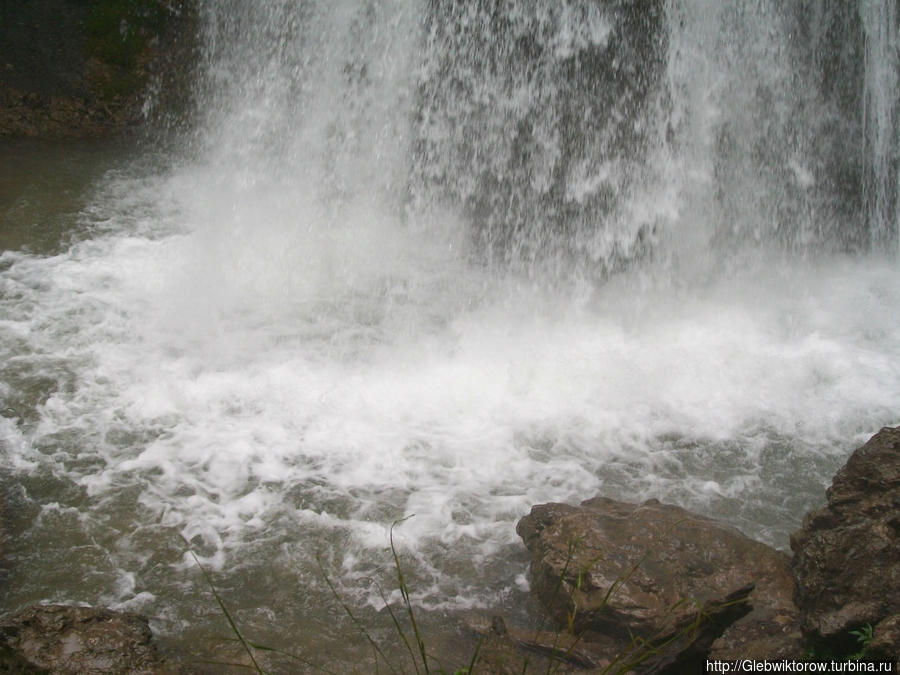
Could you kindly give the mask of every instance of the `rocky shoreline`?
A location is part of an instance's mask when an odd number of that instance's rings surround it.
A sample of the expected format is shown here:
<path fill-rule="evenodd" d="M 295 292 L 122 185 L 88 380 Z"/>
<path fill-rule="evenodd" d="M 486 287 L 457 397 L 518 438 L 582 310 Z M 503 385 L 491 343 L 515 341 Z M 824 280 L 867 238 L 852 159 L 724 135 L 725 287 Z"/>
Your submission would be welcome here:
<path fill-rule="evenodd" d="M 597 497 L 576 506 L 555 503 L 535 506 L 516 528 L 531 553 L 531 585 L 559 629 L 580 637 L 580 652 L 589 654 L 590 670 L 633 662 L 635 672 L 660 673 L 701 672 L 705 660 L 768 659 L 846 659 L 852 656 L 898 664 L 900 648 L 900 427 L 883 429 L 850 457 L 827 491 L 827 506 L 806 515 L 802 528 L 791 537 L 792 558 L 748 538 L 731 527 L 654 500 L 635 505 Z"/>
<path fill-rule="evenodd" d="M 703 672 L 707 660 L 765 659 L 893 661 L 895 673 L 900 670 L 900 427 L 883 429 L 851 455 L 827 491 L 827 506 L 807 514 L 802 526 L 791 538 L 793 558 L 746 537 L 733 527 L 652 499 L 637 505 L 595 496 L 577 506 L 551 503 L 534 506 L 516 527 L 531 555 L 530 587 L 547 611 L 548 629 L 537 631 L 507 626 L 502 617 L 472 621 L 469 627 L 484 637 L 473 672 L 502 675 L 549 663 L 559 672 L 613 672 L 668 673 Z M 8 673 L 187 673 L 207 671 L 164 657 L 155 646 L 146 617 L 104 609 L 52 605 L 31 607 L 0 619 L 0 666 Z"/>

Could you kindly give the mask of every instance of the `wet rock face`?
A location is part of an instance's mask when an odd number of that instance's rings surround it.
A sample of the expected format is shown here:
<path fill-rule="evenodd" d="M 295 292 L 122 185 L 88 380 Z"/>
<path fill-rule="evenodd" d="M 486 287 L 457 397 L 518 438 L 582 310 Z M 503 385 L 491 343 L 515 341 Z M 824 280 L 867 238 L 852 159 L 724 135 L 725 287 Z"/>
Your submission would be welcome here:
<path fill-rule="evenodd" d="M 893 615 L 900 613 L 900 427 L 883 429 L 853 453 L 847 463 L 836 475 L 827 493 L 827 506 L 806 515 L 802 529 L 792 535 L 791 544 L 794 554 L 792 569 L 797 581 L 797 601 L 803 611 L 804 629 L 814 637 L 826 638 L 843 635 L 868 623 L 873 626 Z M 900 651 L 899 642 L 894 653 Z"/>
<path fill-rule="evenodd" d="M 22 136 L 52 138 L 99 136 L 121 131 L 142 121 L 156 105 L 185 106 L 188 76 L 193 58 L 196 13 L 194 0 L 31 0 L 27 2 L 6 2 L 0 8 L 0 136 Z"/>
<path fill-rule="evenodd" d="M 792 601 L 793 586 L 787 557 L 725 525 L 654 500 L 637 505 L 597 497 L 576 506 L 549 504 L 537 506 L 519 522 L 517 530 L 532 554 L 531 579 L 532 588 L 559 623 L 577 633 L 591 631 L 630 640 L 631 635 L 648 640 L 661 640 L 677 634 L 711 616 L 718 615 L 716 632 L 705 636 L 707 650 L 723 654 L 744 653 L 763 640 L 770 651 L 777 641 L 779 653 L 798 654 L 797 611 Z M 732 604 L 746 605 L 741 612 L 722 612 Z"/>
<path fill-rule="evenodd" d="M 51 673 L 79 675 L 100 673 L 109 674 L 155 674 L 185 672 L 175 665 L 166 661 L 157 651 L 152 641 L 152 634 L 145 618 L 135 614 L 115 612 L 100 608 L 78 607 L 48 605 L 31 607 L 13 616 L 4 617 L 0 622 L 0 668 L 5 672 Z"/>
<path fill-rule="evenodd" d="M 881 621 L 874 627 L 872 640 L 866 648 L 864 656 L 869 659 L 894 662 L 894 673 L 900 673 L 900 614 L 896 614 Z"/>

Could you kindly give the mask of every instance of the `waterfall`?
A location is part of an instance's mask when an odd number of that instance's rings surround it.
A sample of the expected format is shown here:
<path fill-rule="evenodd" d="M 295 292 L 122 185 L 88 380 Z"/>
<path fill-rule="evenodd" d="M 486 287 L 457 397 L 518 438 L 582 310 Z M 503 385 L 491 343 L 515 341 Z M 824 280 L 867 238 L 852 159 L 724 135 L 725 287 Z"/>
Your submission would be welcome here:
<path fill-rule="evenodd" d="M 663 67 L 665 40 L 662 3 L 599 3 L 584 1 L 521 4 L 480 2 L 466 4 L 431 1 L 425 27 L 425 65 L 419 89 L 415 170 L 419 190 L 462 210 L 470 221 L 475 241 L 488 261 L 507 263 L 530 274 L 569 268 L 574 263 L 580 271 L 600 276 L 646 254 L 651 243 L 653 223 L 626 216 L 621 198 L 638 185 L 654 130 L 656 94 Z"/>
<path fill-rule="evenodd" d="M 659 1 L 642 4 L 585 0 L 529 4 L 433 1 L 299 3 L 282 0 L 254 8 L 243 3 L 204 3 L 205 65 L 199 87 L 206 118 L 201 130 L 212 161 L 244 167 L 232 177 L 245 187 L 264 174 L 305 184 L 309 194 L 334 206 L 364 192 L 416 223 L 429 208 L 454 211 L 467 221 L 474 250 L 483 260 L 545 278 L 565 272 L 599 280 L 642 259 L 696 258 L 760 246 L 813 256 L 818 251 L 881 249 L 896 238 L 896 119 L 897 81 L 896 10 L 894 2 L 822 3 Z"/>
<path fill-rule="evenodd" d="M 871 244 L 874 249 L 891 249 L 896 255 L 900 232 L 900 213 L 898 209 L 898 179 L 898 158 L 900 154 L 900 121 L 898 117 L 898 94 L 900 90 L 900 44 L 898 40 L 898 15 L 896 2 L 892 0 L 861 0 L 860 8 L 865 34 L 865 76 L 863 96 L 864 141 L 862 146 L 865 168 L 864 200 L 869 222 Z"/>
<path fill-rule="evenodd" d="M 754 537 L 782 547 L 853 447 L 883 426 L 900 424 L 900 290 L 897 260 L 897 3 L 826 0 L 532 0 L 198 0 L 202 43 L 195 81 L 196 123 L 170 152 L 123 158 L 85 193 L 77 213 L 61 215 L 58 251 L 19 249 L 0 252 L 0 455 L 18 535 L 3 543 L 16 563 L 5 585 L 8 605 L 58 601 L 112 604 L 158 616 L 164 632 L 202 643 L 222 622 L 183 540 L 210 571 L 242 629 L 258 643 L 293 650 L 300 635 L 309 654 L 330 649 L 335 672 L 367 670 L 365 645 L 348 657 L 357 627 L 342 624 L 323 571 L 351 610 L 380 633 L 382 595 L 396 583 L 391 534 L 425 624 L 442 612 L 528 604 L 519 575 L 528 564 L 514 525 L 533 504 L 602 495 L 631 501 L 653 497 L 723 519 Z M 22 228 L 21 241 L 40 243 L 41 227 Z"/>
<path fill-rule="evenodd" d="M 670 98 L 667 152 L 656 164 L 676 167 L 675 190 L 685 218 L 676 218 L 678 247 L 691 242 L 690 258 L 711 244 L 714 257 L 740 246 L 768 244 L 806 256 L 829 251 L 893 251 L 897 237 L 897 128 L 898 74 L 896 2 L 800 2 L 671 2 L 667 4 L 669 39 L 667 86 Z"/>
<path fill-rule="evenodd" d="M 332 201 L 352 199 L 354 191 L 368 191 L 380 199 L 393 199 L 402 192 L 409 139 L 409 111 L 420 10 L 416 3 L 399 0 L 383 2 L 302 2 L 279 0 L 265 3 L 211 2 L 202 3 L 204 53 L 198 88 L 205 119 L 198 130 L 211 162 L 224 162 L 237 168 L 239 189 L 264 178 L 287 180 Z"/>

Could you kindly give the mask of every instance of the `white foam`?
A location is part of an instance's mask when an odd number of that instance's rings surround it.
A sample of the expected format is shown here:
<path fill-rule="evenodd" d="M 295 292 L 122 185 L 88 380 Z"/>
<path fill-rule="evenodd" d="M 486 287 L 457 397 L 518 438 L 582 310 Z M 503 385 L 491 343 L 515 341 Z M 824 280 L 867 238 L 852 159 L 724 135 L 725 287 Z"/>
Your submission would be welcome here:
<path fill-rule="evenodd" d="M 698 506 L 714 500 L 750 501 L 763 510 L 767 439 L 780 438 L 801 459 L 845 453 L 856 437 L 889 421 L 900 403 L 900 324 L 892 311 L 899 298 L 894 265 L 838 259 L 727 279 L 700 288 L 649 290 L 637 309 L 620 284 L 599 291 L 588 305 L 483 283 L 480 270 L 440 255 L 398 225 L 350 217 L 342 250 L 360 266 L 332 268 L 328 280 L 267 264 L 268 243 L 244 253 L 257 259 L 251 268 L 227 271 L 198 250 L 197 234 L 147 238 L 130 234 L 97 239 L 51 259 L 17 255 L 3 275 L 18 284 L 18 296 L 4 300 L 11 316 L 24 304 L 31 309 L 2 329 L 30 346 L 15 358 L 63 364 L 75 384 L 53 392 L 39 408 L 40 420 L 24 432 L 4 423 L 11 462 L 20 470 L 60 470 L 95 499 L 135 484 L 141 505 L 195 544 L 211 567 L 224 566 L 250 532 L 267 529 L 285 513 L 309 519 L 313 527 L 343 528 L 364 548 L 383 548 L 389 521 L 416 514 L 397 529 L 401 546 L 412 551 L 459 547 L 484 559 L 516 540 L 513 524 L 535 502 L 586 497 L 603 488 L 631 497 L 676 495 Z M 673 446 L 673 438 L 704 449 L 734 443 L 742 471 L 723 476 L 713 467 L 685 466 L 692 452 Z M 86 450 L 102 457 L 102 468 L 80 469 L 75 459 Z M 46 454 L 38 448 L 63 433 L 74 439 Z M 384 278 L 403 288 L 403 297 L 386 300 Z M 312 258 L 333 240 L 306 239 Z M 263 301 L 281 282 L 288 289 L 271 303 Z M 384 246 L 369 246 L 372 236 L 395 239 Z M 255 234 L 240 243 L 253 248 Z"/>

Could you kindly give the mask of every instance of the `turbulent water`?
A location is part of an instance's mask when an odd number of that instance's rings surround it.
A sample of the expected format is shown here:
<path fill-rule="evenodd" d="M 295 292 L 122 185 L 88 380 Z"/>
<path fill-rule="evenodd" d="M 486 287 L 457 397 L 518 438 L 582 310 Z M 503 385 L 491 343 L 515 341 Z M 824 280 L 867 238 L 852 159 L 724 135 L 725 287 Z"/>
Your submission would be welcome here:
<path fill-rule="evenodd" d="M 227 629 L 188 549 L 209 569 L 239 622 L 263 642 L 344 656 L 356 635 L 325 581 L 374 628 L 387 625 L 381 595 L 396 601 L 390 528 L 411 584 L 414 601 L 434 614 L 491 606 L 524 616 L 526 560 L 513 528 L 533 503 L 603 495 L 632 500 L 655 497 L 724 519 L 781 548 L 852 449 L 882 426 L 900 423 L 900 270 L 897 261 L 897 18 L 892 3 L 822 3 L 787 9 L 779 2 L 560 3 L 316 2 L 204 3 L 195 126 L 168 152 L 129 153 L 59 216 L 50 244 L 40 223 L 22 222 L 31 193 L 6 210 L 7 248 L 0 256 L 0 441 L 10 530 L 3 605 L 11 609 L 35 601 L 106 603 L 150 613 L 164 633 L 204 636 Z"/>

